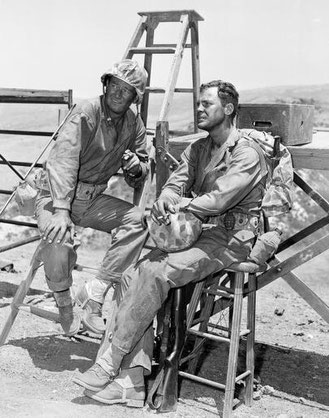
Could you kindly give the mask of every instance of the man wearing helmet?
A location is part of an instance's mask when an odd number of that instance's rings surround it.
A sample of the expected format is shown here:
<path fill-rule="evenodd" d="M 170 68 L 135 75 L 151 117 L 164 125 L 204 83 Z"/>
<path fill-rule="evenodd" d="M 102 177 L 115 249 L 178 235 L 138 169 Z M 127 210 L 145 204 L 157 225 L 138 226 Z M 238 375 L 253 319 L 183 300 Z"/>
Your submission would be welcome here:
<path fill-rule="evenodd" d="M 105 256 L 97 276 L 78 292 L 77 298 L 84 307 L 82 321 L 87 328 L 98 333 L 104 332 L 104 324 L 101 314 L 102 303 L 109 284 L 120 279 L 122 271 L 135 260 L 144 241 L 146 233 L 141 221 L 142 217 L 141 211 L 128 202 L 103 193 L 110 178 L 122 167 L 126 183 L 135 188 L 142 184 L 148 171 L 146 144 L 146 131 L 137 109 L 137 115 L 130 107 L 132 103 L 139 105 L 142 99 L 147 79 L 147 73 L 137 62 L 130 60 L 122 60 L 102 76 L 103 95 L 92 100 L 86 100 L 77 105 L 59 133 L 45 165 L 45 174 L 36 204 L 36 213 L 39 227 L 43 240 L 43 246 L 40 255 L 44 263 L 45 274 L 49 288 L 53 291 L 59 310 L 61 324 L 66 335 L 73 335 L 79 330 L 81 319 L 73 307 L 70 289 L 72 282 L 72 271 L 77 258 L 74 240 L 74 225 L 110 232 L 113 228 L 122 227 L 113 238 L 111 246 Z"/>
<path fill-rule="evenodd" d="M 265 188 L 267 172 L 257 151 L 235 126 L 235 117 L 238 106 L 238 94 L 232 83 L 216 80 L 201 86 L 200 102 L 198 108 L 198 127 L 208 132 L 208 136 L 194 142 L 183 152 L 181 161 L 177 169 L 170 176 L 152 210 L 152 219 L 159 224 L 170 224 L 170 216 L 178 210 L 190 212 L 213 226 L 202 231 L 195 243 L 177 252 L 164 252 L 157 249 L 153 250 L 137 263 L 126 270 L 121 280 L 129 285 L 117 312 L 109 347 L 85 373 L 78 375 L 72 380 L 86 389 L 85 394 L 94 399 L 107 404 L 124 403 L 130 406 L 143 406 L 145 391 L 143 374 L 151 372 L 152 335 L 153 331 L 150 325 L 166 298 L 170 289 L 203 279 L 212 273 L 225 268 L 235 262 L 246 260 L 259 231 L 260 210 Z M 184 191 L 187 197 L 181 196 Z"/>

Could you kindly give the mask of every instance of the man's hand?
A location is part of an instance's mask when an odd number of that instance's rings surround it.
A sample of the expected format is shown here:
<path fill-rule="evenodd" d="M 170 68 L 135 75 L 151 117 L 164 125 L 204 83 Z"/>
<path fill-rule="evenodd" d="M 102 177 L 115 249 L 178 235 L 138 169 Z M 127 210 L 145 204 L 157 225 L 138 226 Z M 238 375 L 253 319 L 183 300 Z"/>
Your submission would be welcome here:
<path fill-rule="evenodd" d="M 43 240 L 48 240 L 51 244 L 56 238 L 56 243 L 60 243 L 63 239 L 67 231 L 70 231 L 70 234 L 72 241 L 74 237 L 74 225 L 70 217 L 69 211 L 66 209 L 55 209 L 55 212 L 50 219 L 44 231 L 42 236 Z"/>
<path fill-rule="evenodd" d="M 140 161 L 136 154 L 129 150 L 126 150 L 122 158 L 122 169 L 126 172 L 133 177 L 139 176 L 141 173 L 141 168 Z"/>
<path fill-rule="evenodd" d="M 173 204 L 170 203 L 165 200 L 161 199 L 160 199 L 156 201 L 155 201 L 151 210 L 151 216 L 154 222 L 155 222 L 159 225 L 163 224 L 168 225 L 170 224 L 170 216 L 171 212 L 172 214 L 176 213 L 176 210 Z"/>

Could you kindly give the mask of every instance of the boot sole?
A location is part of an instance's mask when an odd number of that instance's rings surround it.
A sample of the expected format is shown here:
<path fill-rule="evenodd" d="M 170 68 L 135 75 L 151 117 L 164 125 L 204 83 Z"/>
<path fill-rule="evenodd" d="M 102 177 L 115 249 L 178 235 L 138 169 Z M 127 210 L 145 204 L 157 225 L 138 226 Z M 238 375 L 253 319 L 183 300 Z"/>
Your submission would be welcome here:
<path fill-rule="evenodd" d="M 140 399 L 141 400 L 135 399 L 130 399 L 126 398 L 125 400 L 123 399 L 113 399 L 111 400 L 107 399 L 97 396 L 97 392 L 95 393 L 88 393 L 88 391 L 85 391 L 84 394 L 85 395 L 92 399 L 104 404 L 112 405 L 115 404 L 123 404 L 127 406 L 127 407 L 138 408 L 143 408 L 144 406 L 145 401 Z"/>

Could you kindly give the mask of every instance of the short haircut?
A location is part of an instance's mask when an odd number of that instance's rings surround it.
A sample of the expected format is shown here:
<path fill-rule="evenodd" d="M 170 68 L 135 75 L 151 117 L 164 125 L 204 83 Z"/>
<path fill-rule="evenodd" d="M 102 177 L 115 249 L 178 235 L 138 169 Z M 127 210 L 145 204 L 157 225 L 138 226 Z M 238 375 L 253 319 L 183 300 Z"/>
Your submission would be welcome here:
<path fill-rule="evenodd" d="M 239 101 L 239 95 L 234 85 L 228 82 L 221 80 L 214 80 L 210 82 L 205 83 L 200 86 L 200 93 L 206 89 L 213 87 L 217 87 L 217 93 L 220 100 L 223 106 L 225 106 L 229 103 L 233 104 L 234 109 L 231 115 L 231 119 L 233 120 L 237 113 Z"/>

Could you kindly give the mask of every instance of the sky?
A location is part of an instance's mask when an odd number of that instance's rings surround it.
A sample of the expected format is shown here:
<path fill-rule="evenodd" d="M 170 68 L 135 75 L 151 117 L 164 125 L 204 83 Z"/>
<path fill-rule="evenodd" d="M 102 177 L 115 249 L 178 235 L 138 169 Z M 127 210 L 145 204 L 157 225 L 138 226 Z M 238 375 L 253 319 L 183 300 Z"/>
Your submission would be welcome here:
<path fill-rule="evenodd" d="M 200 73 L 202 82 L 220 78 L 233 83 L 239 90 L 280 85 L 307 85 L 329 83 L 329 0 L 139 0 L 0 0 L 0 50 L 1 54 L 0 77 L 0 88 L 52 89 L 72 89 L 74 97 L 83 98 L 97 96 L 101 91 L 100 76 L 115 62 L 121 60 L 140 18 L 137 12 L 193 9 L 205 19 L 199 23 Z M 153 61 L 151 86 L 165 87 L 172 57 L 163 55 Z M 176 42 L 180 25 L 166 23 L 156 28 L 156 42 Z M 177 87 L 190 87 L 191 71 L 190 57 L 185 53 Z"/>

